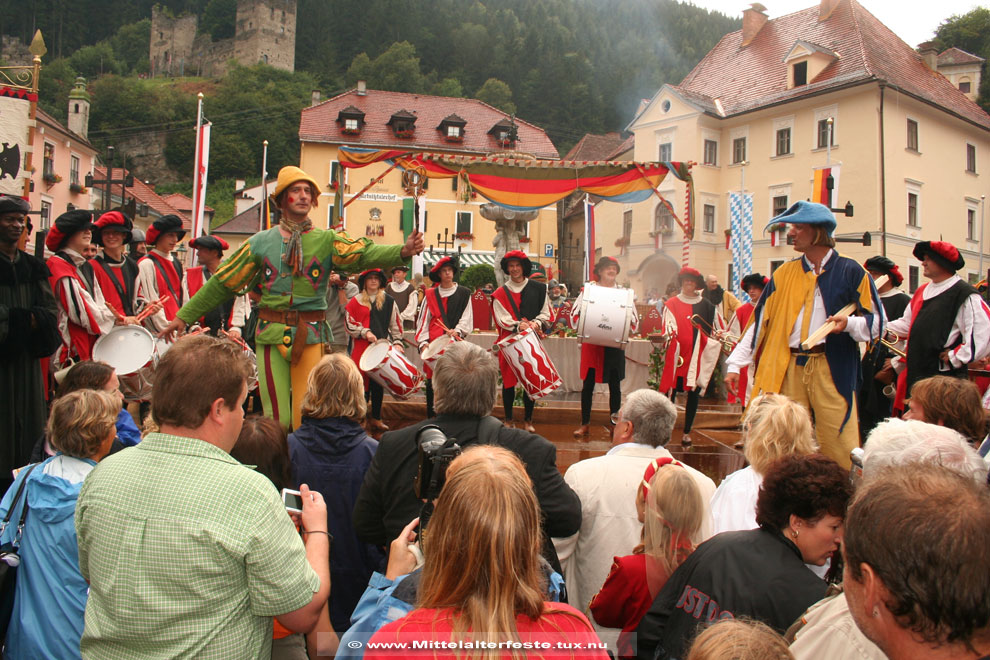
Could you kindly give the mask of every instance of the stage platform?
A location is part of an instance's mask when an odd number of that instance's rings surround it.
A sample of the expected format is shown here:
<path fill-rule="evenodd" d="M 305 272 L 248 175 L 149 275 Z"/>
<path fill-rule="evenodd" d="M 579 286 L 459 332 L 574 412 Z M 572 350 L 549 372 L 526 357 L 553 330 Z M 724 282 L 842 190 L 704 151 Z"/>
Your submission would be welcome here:
<path fill-rule="evenodd" d="M 724 401 L 702 399 L 690 434 L 691 442 L 689 446 L 683 446 L 683 402 L 677 400 L 678 418 L 672 438 L 667 448 L 674 457 L 710 476 L 718 484 L 728 474 L 745 466 L 742 452 L 734 446 L 742 439 L 739 429 L 740 406 L 728 404 Z M 580 424 L 580 395 L 577 391 L 553 394 L 537 402 L 533 423 L 537 433 L 547 438 L 557 447 L 557 465 L 561 472 L 577 461 L 605 454 L 612 447 L 607 394 L 597 392 L 594 396 L 589 436 L 575 439 L 573 432 Z M 393 430 L 422 421 L 426 415 L 425 396 L 414 395 L 405 401 L 397 401 L 387 395 L 383 407 L 383 421 Z M 497 418 L 504 419 L 500 399 L 491 413 Z M 518 422 L 522 417 L 522 406 L 516 406 L 514 414 Z"/>

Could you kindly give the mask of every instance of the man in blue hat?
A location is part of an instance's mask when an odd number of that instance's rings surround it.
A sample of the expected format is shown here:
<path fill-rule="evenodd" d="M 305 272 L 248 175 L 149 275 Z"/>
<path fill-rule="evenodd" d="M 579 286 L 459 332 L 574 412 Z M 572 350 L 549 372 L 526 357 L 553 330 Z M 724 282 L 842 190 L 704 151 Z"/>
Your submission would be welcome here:
<path fill-rule="evenodd" d="M 786 263 L 776 270 L 754 311 L 748 329 L 727 361 L 726 386 L 735 394 L 741 369 L 753 363 L 756 355 L 753 397 L 765 392 L 781 393 L 805 405 L 814 415 L 817 436 L 822 452 L 846 468 L 850 467 L 849 452 L 859 444 L 856 395 L 861 385 L 859 342 L 869 342 L 881 337 L 884 322 L 881 303 L 871 277 L 855 260 L 840 255 L 834 250 L 836 221 L 831 211 L 822 204 L 800 201 L 769 222 L 768 227 L 781 223 L 789 225 L 788 237 L 802 257 Z M 832 333 L 806 349 L 801 344 L 828 321 L 835 323 Z M 857 308 L 855 315 L 844 316 L 838 312 L 852 302 Z"/>

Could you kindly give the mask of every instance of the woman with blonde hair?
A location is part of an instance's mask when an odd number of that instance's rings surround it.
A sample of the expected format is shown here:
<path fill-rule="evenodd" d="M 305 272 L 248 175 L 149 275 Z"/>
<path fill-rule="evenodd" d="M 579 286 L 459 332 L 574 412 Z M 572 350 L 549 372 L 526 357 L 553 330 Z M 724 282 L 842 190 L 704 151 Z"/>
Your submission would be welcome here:
<path fill-rule="evenodd" d="M 783 637 L 764 623 L 746 618 L 722 620 L 704 629 L 695 640 L 688 653 L 686 660 L 795 660 Z"/>
<path fill-rule="evenodd" d="M 387 279 L 383 270 L 377 268 L 364 271 L 359 276 L 357 282 L 360 293 L 348 301 L 345 310 L 345 319 L 347 330 L 353 339 L 351 357 L 356 365 L 360 365 L 362 355 L 369 346 L 380 340 L 386 340 L 398 345 L 402 344 L 402 329 L 398 308 L 393 298 L 384 291 Z M 384 393 L 383 387 L 363 374 L 365 397 L 371 401 L 371 413 L 368 422 L 370 431 L 379 432 L 388 430 L 388 426 L 381 421 L 381 410 Z"/>
<path fill-rule="evenodd" d="M 309 375 L 307 390 L 302 401 L 302 422 L 288 437 L 288 450 L 291 467 L 291 485 L 297 488 L 302 482 L 324 495 L 327 505 L 327 520 L 333 539 L 333 550 L 330 561 L 331 582 L 330 615 L 334 630 L 344 631 L 348 628 L 351 615 L 371 575 L 383 558 L 379 549 L 359 540 L 354 529 L 352 512 L 365 475 L 379 444 L 367 434 L 361 424 L 366 412 L 362 376 L 354 362 L 343 353 L 325 355 Z"/>
<path fill-rule="evenodd" d="M 618 646 L 620 658 L 631 657 L 635 654 L 629 638 L 670 576 L 695 548 L 691 539 L 700 529 L 705 512 L 704 501 L 694 479 L 677 461 L 668 458 L 654 460 L 648 467 L 637 493 L 637 508 L 644 523 L 643 542 L 633 549 L 633 554 L 623 557 L 615 557 L 608 577 L 589 607 L 596 621 L 603 626 L 622 629 Z"/>
<path fill-rule="evenodd" d="M 115 425 L 120 407 L 120 398 L 103 390 L 81 389 L 61 396 L 53 403 L 47 429 L 50 444 L 58 453 L 44 461 L 22 470 L 0 504 L 0 518 L 11 512 L 10 520 L 0 540 L 5 544 L 20 536 L 20 566 L 18 570 L 14 604 L 7 636 L 4 658 L 78 658 L 89 586 L 80 572 L 74 518 L 76 503 L 85 478 L 108 453 L 116 435 Z M 12 500 L 23 484 L 24 488 L 11 511 Z M 17 523 L 27 506 L 22 531 Z"/>
<path fill-rule="evenodd" d="M 469 652 L 435 646 L 431 656 L 442 659 L 460 657 L 544 657 L 603 658 L 607 657 L 587 619 L 571 606 L 547 601 L 541 561 L 540 509 L 531 482 L 519 458 L 507 449 L 491 446 L 473 446 L 451 463 L 427 530 L 423 531 L 422 550 L 425 560 L 417 597 L 417 608 L 404 617 L 381 628 L 370 640 L 365 658 L 371 660 L 395 658 L 394 651 L 370 649 L 375 643 L 417 640 L 471 644 Z M 560 650 L 558 642 L 565 642 L 580 650 Z M 545 643 L 547 648 L 533 647 Z"/>
<path fill-rule="evenodd" d="M 744 456 L 750 465 L 725 477 L 711 499 L 711 508 L 715 533 L 753 529 L 757 528 L 756 515 L 757 494 L 768 466 L 781 457 L 793 454 L 807 455 L 817 452 L 817 444 L 814 439 L 811 418 L 806 408 L 782 394 L 767 393 L 752 400 L 744 421 Z"/>

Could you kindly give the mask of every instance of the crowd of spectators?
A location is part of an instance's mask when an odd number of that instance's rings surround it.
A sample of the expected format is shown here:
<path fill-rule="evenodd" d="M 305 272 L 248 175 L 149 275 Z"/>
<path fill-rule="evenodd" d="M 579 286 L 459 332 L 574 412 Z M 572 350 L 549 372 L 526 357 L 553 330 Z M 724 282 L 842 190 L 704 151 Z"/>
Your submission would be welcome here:
<path fill-rule="evenodd" d="M 716 483 L 667 452 L 678 411 L 664 395 L 642 388 L 627 395 L 619 413 L 607 455 L 576 462 L 562 476 L 553 444 L 538 434 L 505 425 L 491 415 L 498 390 L 498 366 L 491 354 L 468 342 L 455 342 L 437 362 L 433 375 L 436 416 L 373 439 L 362 426 L 368 407 L 361 371 L 343 352 L 325 355 L 309 376 L 300 425 L 289 434 L 271 418 L 243 413 L 250 369 L 243 350 L 228 340 L 199 335 L 177 341 L 159 362 L 151 398 L 152 431 L 141 438 L 121 406 L 116 373 L 108 365 L 88 360 L 68 370 L 51 405 L 47 428 L 35 447 L 36 460 L 21 470 L 0 503 L 4 560 L 20 559 L 4 658 L 224 658 L 409 657 L 415 647 L 437 658 L 488 657 L 650 658 L 985 658 L 990 650 L 990 570 L 984 553 L 990 544 L 990 501 L 986 464 L 973 446 L 984 437 L 979 394 L 964 381 L 939 377 L 919 381 L 912 394 L 910 419 L 879 423 L 866 442 L 861 474 L 851 474 L 817 450 L 813 422 L 804 408 L 780 394 L 757 397 L 743 419 L 743 452 L 749 465 Z M 299 490 L 299 505 L 287 508 L 281 490 Z"/>

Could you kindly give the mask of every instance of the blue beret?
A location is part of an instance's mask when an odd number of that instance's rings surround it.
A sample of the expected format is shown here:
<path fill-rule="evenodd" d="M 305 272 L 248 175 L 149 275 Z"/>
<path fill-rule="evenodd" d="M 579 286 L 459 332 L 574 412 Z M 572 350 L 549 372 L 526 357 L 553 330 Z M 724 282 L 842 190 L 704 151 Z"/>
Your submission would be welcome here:
<path fill-rule="evenodd" d="M 799 200 L 788 208 L 785 212 L 771 219 L 765 230 L 776 224 L 782 223 L 795 224 L 808 224 L 825 226 L 830 236 L 833 234 L 837 224 L 833 213 L 824 205 L 803 200 Z"/>

